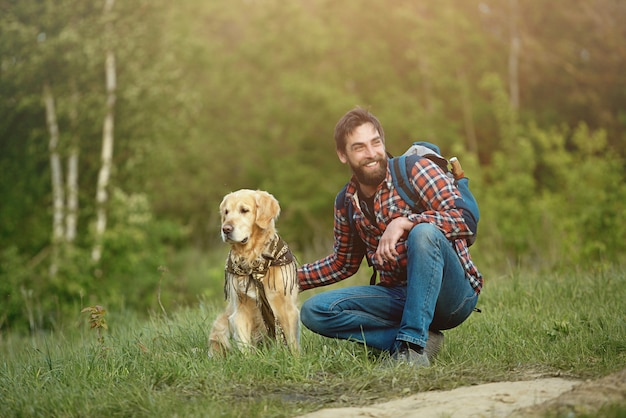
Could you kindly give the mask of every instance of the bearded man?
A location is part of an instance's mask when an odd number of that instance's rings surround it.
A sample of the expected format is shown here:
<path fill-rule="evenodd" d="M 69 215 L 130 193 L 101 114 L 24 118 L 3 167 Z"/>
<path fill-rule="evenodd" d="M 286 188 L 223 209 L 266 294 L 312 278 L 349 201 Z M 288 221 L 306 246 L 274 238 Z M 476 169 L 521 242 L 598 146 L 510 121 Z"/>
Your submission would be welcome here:
<path fill-rule="evenodd" d="M 352 340 L 389 353 L 394 361 L 414 367 L 428 367 L 443 343 L 443 330 L 454 328 L 464 322 L 474 310 L 483 284 L 483 278 L 470 257 L 467 240 L 473 235 L 456 203 L 461 197 L 453 181 L 437 164 L 426 158 L 418 158 L 409 171 L 409 185 L 421 201 L 413 208 L 401 198 L 390 173 L 383 129 L 377 118 L 365 109 L 357 107 L 344 115 L 337 123 L 334 134 L 338 159 L 351 168 L 353 176 L 336 199 L 334 217 L 334 252 L 318 261 L 302 265 L 297 271 L 301 291 L 338 282 L 351 276 L 357 272 L 364 257 L 380 276 L 379 284 L 367 286 L 352 286 L 320 293 L 306 300 L 301 309 L 301 322 L 313 332 L 332 338 Z"/>

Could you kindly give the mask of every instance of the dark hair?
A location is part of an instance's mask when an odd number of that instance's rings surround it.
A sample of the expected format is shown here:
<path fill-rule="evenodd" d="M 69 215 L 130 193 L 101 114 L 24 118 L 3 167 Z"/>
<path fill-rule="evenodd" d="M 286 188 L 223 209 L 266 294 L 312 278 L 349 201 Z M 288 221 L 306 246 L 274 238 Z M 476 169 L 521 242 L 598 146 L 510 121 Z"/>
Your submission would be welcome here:
<path fill-rule="evenodd" d="M 358 127 L 366 123 L 371 123 L 378 132 L 384 143 L 384 134 L 382 126 L 377 118 L 367 110 L 357 106 L 355 109 L 349 111 L 340 119 L 336 125 L 334 133 L 334 137 L 336 144 L 336 150 L 345 151 L 347 137 L 353 133 Z"/>

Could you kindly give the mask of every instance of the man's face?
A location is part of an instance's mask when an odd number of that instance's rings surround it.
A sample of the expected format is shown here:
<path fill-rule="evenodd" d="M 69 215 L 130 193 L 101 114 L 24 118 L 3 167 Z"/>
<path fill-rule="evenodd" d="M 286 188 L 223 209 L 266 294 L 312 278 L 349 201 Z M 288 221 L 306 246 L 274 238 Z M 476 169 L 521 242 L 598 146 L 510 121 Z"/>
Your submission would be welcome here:
<path fill-rule="evenodd" d="M 366 186 L 378 186 L 384 179 L 386 175 L 387 165 L 387 158 L 384 143 L 378 132 L 371 123 L 367 123 L 360 126 L 347 138 L 345 151 L 337 151 L 338 156 L 342 163 L 349 164 L 359 183 Z"/>

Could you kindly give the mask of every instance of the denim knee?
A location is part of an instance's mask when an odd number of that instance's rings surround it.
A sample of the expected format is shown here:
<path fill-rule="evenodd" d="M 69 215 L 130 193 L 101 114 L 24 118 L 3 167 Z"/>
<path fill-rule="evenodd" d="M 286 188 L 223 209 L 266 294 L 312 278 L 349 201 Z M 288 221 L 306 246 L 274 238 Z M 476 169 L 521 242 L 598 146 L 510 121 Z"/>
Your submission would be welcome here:
<path fill-rule="evenodd" d="M 311 302 L 316 297 L 311 297 L 303 302 L 302 306 L 300 308 L 300 319 L 303 325 L 310 329 L 315 328 L 315 326 L 319 321 L 319 313 L 316 312 L 316 304 Z"/>
<path fill-rule="evenodd" d="M 430 247 L 439 239 L 443 236 L 443 233 L 435 226 L 429 223 L 421 223 L 414 226 L 409 233 L 407 240 L 407 245 L 410 247 L 416 247 L 425 246 Z"/>

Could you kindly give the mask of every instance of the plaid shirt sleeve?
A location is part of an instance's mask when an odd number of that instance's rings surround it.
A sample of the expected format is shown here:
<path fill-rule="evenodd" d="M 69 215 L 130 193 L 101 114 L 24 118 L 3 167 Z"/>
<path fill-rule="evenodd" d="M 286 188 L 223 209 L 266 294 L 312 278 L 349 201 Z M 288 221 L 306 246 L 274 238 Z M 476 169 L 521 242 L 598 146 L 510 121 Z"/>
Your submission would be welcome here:
<path fill-rule="evenodd" d="M 366 253 L 365 245 L 354 230 L 350 227 L 350 223 L 347 216 L 347 211 L 345 207 L 337 208 L 336 206 L 334 216 L 334 249 L 333 253 L 324 258 L 312 263 L 302 265 L 298 270 L 298 278 L 301 290 L 304 290 L 320 286 L 329 285 L 347 278 L 356 273 L 360 266 L 362 260 Z"/>

